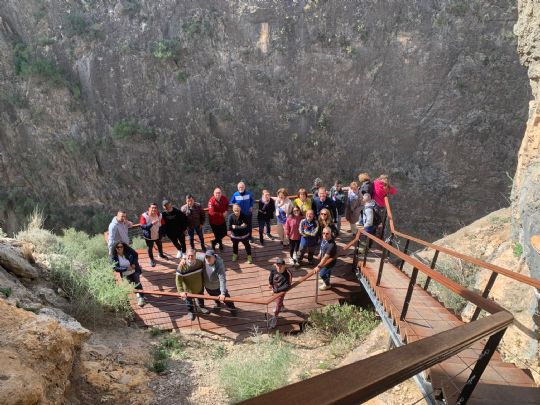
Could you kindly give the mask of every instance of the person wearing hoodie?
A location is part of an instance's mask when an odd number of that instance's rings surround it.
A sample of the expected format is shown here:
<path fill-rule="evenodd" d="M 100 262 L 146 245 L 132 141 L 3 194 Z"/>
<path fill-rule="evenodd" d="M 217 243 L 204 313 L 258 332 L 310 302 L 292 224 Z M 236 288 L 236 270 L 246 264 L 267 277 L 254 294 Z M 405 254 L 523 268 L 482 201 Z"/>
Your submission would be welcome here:
<path fill-rule="evenodd" d="M 187 229 L 187 217 L 182 211 L 172 205 L 168 199 L 164 199 L 162 203 L 164 209 L 161 214 L 163 219 L 163 232 L 171 241 L 177 250 L 176 258 L 181 258 L 186 252 L 185 230 Z"/>
<path fill-rule="evenodd" d="M 143 288 L 140 280 L 140 276 L 142 272 L 138 260 L 138 255 L 136 251 L 130 248 L 128 244 L 120 241 L 113 245 L 113 252 L 111 256 L 111 261 L 113 264 L 114 271 L 118 272 L 122 278 L 126 278 L 128 282 L 133 283 L 136 290 L 142 290 Z M 145 306 L 144 294 L 140 293 L 137 293 L 137 302 L 140 307 Z"/>
<path fill-rule="evenodd" d="M 293 202 L 294 205 L 300 208 L 303 217 L 304 216 L 305 216 L 308 210 L 312 209 L 312 202 L 311 198 L 308 197 L 307 192 L 305 188 L 300 188 L 298 191 L 298 196 Z"/>
<path fill-rule="evenodd" d="M 234 203 L 233 207 L 233 211 L 229 216 L 227 222 L 227 229 L 233 245 L 233 249 L 232 262 L 236 261 L 238 257 L 238 246 L 241 241 L 244 245 L 246 250 L 248 263 L 252 265 L 253 261 L 251 254 L 251 246 L 249 237 L 248 218 L 241 211 L 240 205 Z"/>
<path fill-rule="evenodd" d="M 290 264 L 297 266 L 298 264 L 298 254 L 300 243 L 301 236 L 300 233 L 300 224 L 303 218 L 299 207 L 295 206 L 293 207 L 292 214 L 288 216 L 286 221 L 285 228 L 285 236 L 289 239 L 290 247 Z"/>
<path fill-rule="evenodd" d="M 286 268 L 284 258 L 277 258 L 271 271 L 268 279 L 269 287 L 275 295 L 286 291 L 291 287 L 292 281 L 292 273 Z M 283 307 L 284 294 L 281 294 L 275 301 L 275 306 L 273 316 L 269 322 L 269 327 L 273 329 L 277 324 L 277 319 L 280 312 Z"/>
<path fill-rule="evenodd" d="M 123 242 L 124 244 L 129 245 L 130 243 L 130 239 L 128 233 L 128 229 L 132 227 L 133 223 L 127 220 L 127 216 L 125 211 L 119 210 L 116 215 L 112 220 L 109 226 L 108 231 L 108 244 L 109 256 L 111 256 L 115 253 L 114 250 L 115 245 L 119 242 Z"/>
<path fill-rule="evenodd" d="M 357 225 L 359 226 L 356 235 L 342 250 L 346 250 L 359 240 L 361 240 L 362 230 L 364 230 L 370 234 L 374 234 L 377 226 L 376 221 L 377 212 L 376 214 L 376 204 L 372 199 L 369 193 L 365 193 L 362 198 L 364 206 L 362 211 L 361 220 Z M 360 247 L 359 253 L 364 253 L 364 247 Z"/>
<path fill-rule="evenodd" d="M 161 227 L 164 223 L 162 216 L 158 211 L 158 207 L 156 203 L 151 203 L 149 206 L 148 211 L 141 214 L 140 219 L 140 226 L 143 232 L 143 237 L 146 243 L 148 255 L 150 259 L 150 266 L 155 268 L 156 264 L 154 259 L 153 250 L 154 244 L 156 244 L 159 252 L 159 257 L 163 259 L 168 259 L 168 258 L 163 251 L 161 239 L 162 235 L 161 234 L 162 230 Z"/>
<path fill-rule="evenodd" d="M 186 197 L 186 204 L 181 207 L 181 211 L 186 215 L 188 224 L 188 232 L 190 245 L 193 250 L 195 247 L 195 233 L 197 234 L 200 242 L 202 251 L 206 251 L 206 248 L 204 240 L 204 235 L 202 229 L 205 219 L 205 213 L 200 203 L 194 201 L 194 197 L 189 193 Z"/>
<path fill-rule="evenodd" d="M 215 301 L 215 310 L 220 310 L 224 299 L 230 297 L 229 293 L 226 286 L 226 269 L 222 258 L 216 254 L 214 250 L 209 249 L 205 253 L 205 266 L 203 271 L 204 287 L 209 296 L 215 296 L 219 297 L 219 301 Z M 224 303 L 230 311 L 231 315 L 236 316 L 237 310 L 233 302 L 228 301 Z"/>
<path fill-rule="evenodd" d="M 188 311 L 188 316 L 191 321 L 195 320 L 194 306 L 194 302 L 193 298 L 188 298 L 186 294 L 203 294 L 203 277 L 204 259 L 197 257 L 197 252 L 193 249 L 188 249 L 185 257 L 181 259 L 176 271 L 176 281 L 177 291 L 186 302 Z M 204 299 L 198 297 L 199 311 L 203 314 L 208 314 L 209 310 L 204 305 Z"/>
<path fill-rule="evenodd" d="M 310 209 L 306 213 L 306 217 L 301 220 L 299 227 L 299 232 L 301 236 L 300 243 L 300 255 L 298 258 L 298 265 L 300 265 L 306 252 L 308 253 L 308 260 L 310 264 L 313 262 L 313 258 L 317 243 L 319 231 L 319 226 L 318 221 L 315 217 L 314 211 Z"/>
<path fill-rule="evenodd" d="M 336 219 L 336 225 L 338 234 L 340 233 L 341 227 L 341 217 L 345 215 L 346 201 L 346 196 L 344 190 L 343 192 L 342 184 L 340 180 L 336 180 L 334 185 L 330 191 L 330 198 L 333 200 L 336 207 L 337 216 Z"/>
<path fill-rule="evenodd" d="M 293 205 L 291 201 L 288 197 L 287 189 L 281 187 L 277 192 L 277 197 L 275 203 L 275 212 L 277 223 L 276 227 L 278 234 L 283 246 L 288 246 L 289 242 L 288 238 L 285 233 L 285 225 L 288 217 L 292 211 Z"/>
<path fill-rule="evenodd" d="M 271 197 L 269 191 L 265 189 L 262 192 L 261 198 L 258 203 L 258 210 L 257 215 L 259 231 L 259 240 L 261 245 L 265 244 L 264 243 L 264 230 L 266 226 L 266 234 L 269 239 L 273 240 L 275 239 L 271 234 L 271 219 L 274 217 L 275 205 L 274 199 Z"/>
<path fill-rule="evenodd" d="M 357 228 L 356 223 L 360 217 L 362 209 L 362 200 L 358 184 L 358 183 L 354 181 L 350 183 L 349 190 L 347 194 L 345 214 L 346 219 L 350 225 L 350 232 L 355 235 Z"/>
<path fill-rule="evenodd" d="M 224 249 L 222 240 L 227 234 L 227 229 L 226 222 L 228 211 L 228 206 L 229 202 L 226 196 L 222 194 L 222 190 L 219 186 L 214 189 L 213 195 L 208 202 L 208 213 L 210 225 L 214 234 L 214 238 L 211 242 L 212 249 L 214 250 L 218 244 L 221 252 Z"/>
<path fill-rule="evenodd" d="M 237 186 L 238 191 L 233 194 L 230 200 L 230 204 L 237 204 L 240 206 L 242 214 L 245 215 L 248 221 L 248 228 L 249 238 L 252 242 L 252 216 L 253 206 L 255 201 L 251 192 L 246 190 L 246 186 L 244 182 L 240 181 Z"/>

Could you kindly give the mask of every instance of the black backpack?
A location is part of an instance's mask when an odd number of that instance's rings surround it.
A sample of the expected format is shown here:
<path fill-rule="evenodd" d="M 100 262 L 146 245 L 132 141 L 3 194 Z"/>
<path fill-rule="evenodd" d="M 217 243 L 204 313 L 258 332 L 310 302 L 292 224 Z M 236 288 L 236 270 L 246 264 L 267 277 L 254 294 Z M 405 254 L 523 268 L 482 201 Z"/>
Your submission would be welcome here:
<path fill-rule="evenodd" d="M 361 195 L 368 193 L 373 197 L 373 192 L 374 188 L 373 187 L 373 183 L 370 181 L 368 180 L 363 182 L 360 188 L 360 191 Z"/>
<path fill-rule="evenodd" d="M 375 228 L 379 226 L 382 222 L 382 218 L 381 214 L 380 209 L 377 205 L 369 207 L 373 210 L 373 225 L 371 225 Z M 364 210 L 366 209 L 365 207 Z"/>

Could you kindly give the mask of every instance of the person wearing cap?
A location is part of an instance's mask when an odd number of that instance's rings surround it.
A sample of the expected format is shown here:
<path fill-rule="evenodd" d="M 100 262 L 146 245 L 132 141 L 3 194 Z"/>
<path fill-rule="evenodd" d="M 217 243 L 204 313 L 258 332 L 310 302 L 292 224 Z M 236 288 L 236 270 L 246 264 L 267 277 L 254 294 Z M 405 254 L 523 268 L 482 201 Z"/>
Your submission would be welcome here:
<path fill-rule="evenodd" d="M 195 233 L 197 234 L 201 245 L 201 249 L 203 252 L 207 250 L 204 241 L 204 236 L 202 231 L 202 227 L 204 223 L 205 219 L 205 213 L 202 207 L 199 203 L 194 201 L 194 197 L 189 193 L 186 197 L 186 204 L 181 207 L 181 211 L 186 215 L 188 224 L 188 232 L 190 245 L 191 249 L 195 249 L 195 244 L 194 239 Z"/>
<path fill-rule="evenodd" d="M 203 294 L 203 277 L 202 273 L 205 265 L 203 258 L 198 257 L 195 249 L 188 249 L 185 257 L 181 259 L 176 271 L 176 282 L 177 290 L 180 294 L 182 299 L 186 301 L 189 319 L 192 321 L 195 320 L 194 307 L 194 302 L 193 298 L 188 298 L 187 294 Z M 204 305 L 204 299 L 198 297 L 199 311 L 204 314 L 208 314 L 209 310 Z"/>
<path fill-rule="evenodd" d="M 209 199 L 208 206 L 208 216 L 210 225 L 214 234 L 214 238 L 211 242 L 211 246 L 214 251 L 217 245 L 221 252 L 224 248 L 222 239 L 227 235 L 227 227 L 226 222 L 228 211 L 228 206 L 229 202 L 226 196 L 222 194 L 222 190 L 219 186 L 214 189 L 213 196 Z"/>
<path fill-rule="evenodd" d="M 273 292 L 275 294 L 281 293 L 287 291 L 291 287 L 292 281 L 292 273 L 286 268 L 284 258 L 278 257 L 275 261 L 274 265 L 269 276 L 269 287 Z M 269 324 L 270 328 L 275 328 L 277 324 L 277 319 L 279 314 L 283 307 L 284 298 L 285 294 L 281 294 L 275 301 L 275 306 L 272 319 L 270 319 Z"/>
<path fill-rule="evenodd" d="M 319 271 L 322 281 L 319 290 L 323 291 L 331 288 L 330 280 L 331 270 L 336 263 L 337 251 L 337 246 L 332 236 L 332 229 L 329 227 L 325 227 L 322 231 L 322 238 L 319 255 L 314 257 L 321 262 L 313 269 Z"/>
<path fill-rule="evenodd" d="M 186 249 L 185 232 L 187 228 L 187 217 L 181 210 L 173 206 L 171 202 L 167 199 L 164 199 L 162 203 L 164 210 L 162 213 L 163 224 L 162 226 L 164 235 L 165 233 L 177 250 L 176 258 L 179 258 L 186 253 Z"/>
<path fill-rule="evenodd" d="M 216 254 L 214 250 L 210 249 L 205 252 L 205 266 L 203 272 L 204 287 L 209 296 L 218 296 L 219 300 L 215 302 L 215 311 L 220 309 L 225 298 L 230 296 L 226 287 L 226 269 L 222 258 Z M 224 303 L 230 311 L 231 315 L 236 316 L 237 310 L 233 302 L 228 301 Z"/>

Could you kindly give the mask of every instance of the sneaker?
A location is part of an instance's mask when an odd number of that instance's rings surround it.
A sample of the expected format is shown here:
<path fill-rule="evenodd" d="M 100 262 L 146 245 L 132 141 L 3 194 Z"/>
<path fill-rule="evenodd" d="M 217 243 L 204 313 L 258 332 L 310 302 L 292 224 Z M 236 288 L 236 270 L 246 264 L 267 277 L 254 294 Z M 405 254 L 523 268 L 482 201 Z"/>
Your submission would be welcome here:
<path fill-rule="evenodd" d="M 247 258 L 247 263 L 252 264 L 253 264 L 253 260 L 251 255 L 248 255 Z"/>
<path fill-rule="evenodd" d="M 298 258 L 297 252 L 295 252 L 297 251 L 293 252 L 293 256 L 292 257 L 294 261 L 295 259 L 295 262 Z"/>
<path fill-rule="evenodd" d="M 232 261 L 235 262 L 237 261 L 238 256 L 237 254 L 233 254 L 232 257 Z"/>
<path fill-rule="evenodd" d="M 196 317 L 194 313 L 192 312 L 188 312 L 188 316 L 191 321 L 194 321 Z"/>
<path fill-rule="evenodd" d="M 293 258 L 289 258 L 289 264 L 294 265 L 295 264 L 295 260 Z"/>
<path fill-rule="evenodd" d="M 199 307 L 199 312 L 206 315 L 207 314 L 211 313 L 210 312 L 206 307 Z"/>
<path fill-rule="evenodd" d="M 139 307 L 143 307 L 145 304 L 145 302 L 144 297 L 141 296 L 137 298 L 137 303 Z"/>
<path fill-rule="evenodd" d="M 176 257 L 177 259 L 182 258 L 182 253 L 181 251 L 177 251 Z"/>
<path fill-rule="evenodd" d="M 274 316 L 270 318 L 269 324 L 269 328 L 273 329 L 274 328 L 277 326 L 277 317 Z"/>
<path fill-rule="evenodd" d="M 329 284 L 322 284 L 319 286 L 319 290 L 322 291 L 328 290 L 331 289 L 331 285 Z"/>
<path fill-rule="evenodd" d="M 359 247 L 357 250 L 358 254 L 364 254 L 365 252 L 365 247 Z"/>
<path fill-rule="evenodd" d="M 274 241 L 276 238 L 270 234 L 267 235 L 270 240 Z"/>
<path fill-rule="evenodd" d="M 298 260 L 294 260 L 294 266 L 296 267 L 300 267 L 300 262 Z"/>
<path fill-rule="evenodd" d="M 155 261 L 154 260 L 150 260 L 150 265 L 151 267 L 155 267 L 156 265 Z"/>

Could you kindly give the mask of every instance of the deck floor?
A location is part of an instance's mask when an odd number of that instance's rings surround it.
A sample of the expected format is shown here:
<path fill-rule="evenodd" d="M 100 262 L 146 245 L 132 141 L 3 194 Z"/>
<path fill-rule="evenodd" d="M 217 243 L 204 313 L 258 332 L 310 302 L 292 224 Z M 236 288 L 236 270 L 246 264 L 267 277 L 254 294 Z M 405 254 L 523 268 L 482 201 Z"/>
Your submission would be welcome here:
<path fill-rule="evenodd" d="M 147 295 L 145 307 L 140 308 L 132 301 L 136 321 L 147 327 L 156 327 L 162 329 L 193 328 L 236 338 L 247 335 L 257 330 L 266 331 L 267 325 L 267 305 L 237 303 L 238 313 L 234 318 L 226 309 L 206 315 L 200 314 L 195 321 L 189 321 L 185 304 L 179 298 Z M 352 256 L 340 257 L 332 272 L 332 289 L 320 292 L 316 303 L 316 278 L 312 277 L 290 290 L 285 297 L 284 308 L 280 314 L 277 329 L 284 332 L 298 330 L 311 310 L 330 304 L 348 300 L 362 289 L 351 268 Z M 232 262 L 232 244 L 228 237 L 224 239 L 225 250 L 217 253 L 223 258 L 227 269 L 227 287 L 232 298 L 267 299 L 273 294 L 268 287 L 268 278 L 274 259 L 279 256 L 288 259 L 288 247 L 284 248 L 278 240 L 272 241 L 265 239 L 264 247 L 258 243 L 258 231 L 254 230 L 253 235 L 257 241 L 252 244 L 253 264 L 247 264 L 244 246 L 240 244 L 238 262 Z M 146 249 L 139 250 L 139 261 L 143 270 L 141 280 L 144 290 L 152 290 L 176 292 L 175 281 L 175 270 L 179 260 L 174 258 L 176 250 L 171 243 L 164 243 L 164 252 L 172 258 L 168 260 L 159 259 L 156 251 L 154 255 L 158 266 L 153 268 L 149 266 L 149 260 Z M 304 266 L 297 268 L 289 266 L 293 276 L 293 282 L 305 275 L 312 269 L 304 258 Z M 352 239 L 348 225 L 344 221 L 337 246 L 342 246 Z M 213 235 L 205 234 L 205 240 L 208 248 Z M 208 309 L 212 309 L 215 302 L 207 300 L 205 304 Z M 197 237 L 195 241 L 196 249 L 200 248 Z M 273 311 L 273 303 L 268 306 L 269 311 Z"/>

